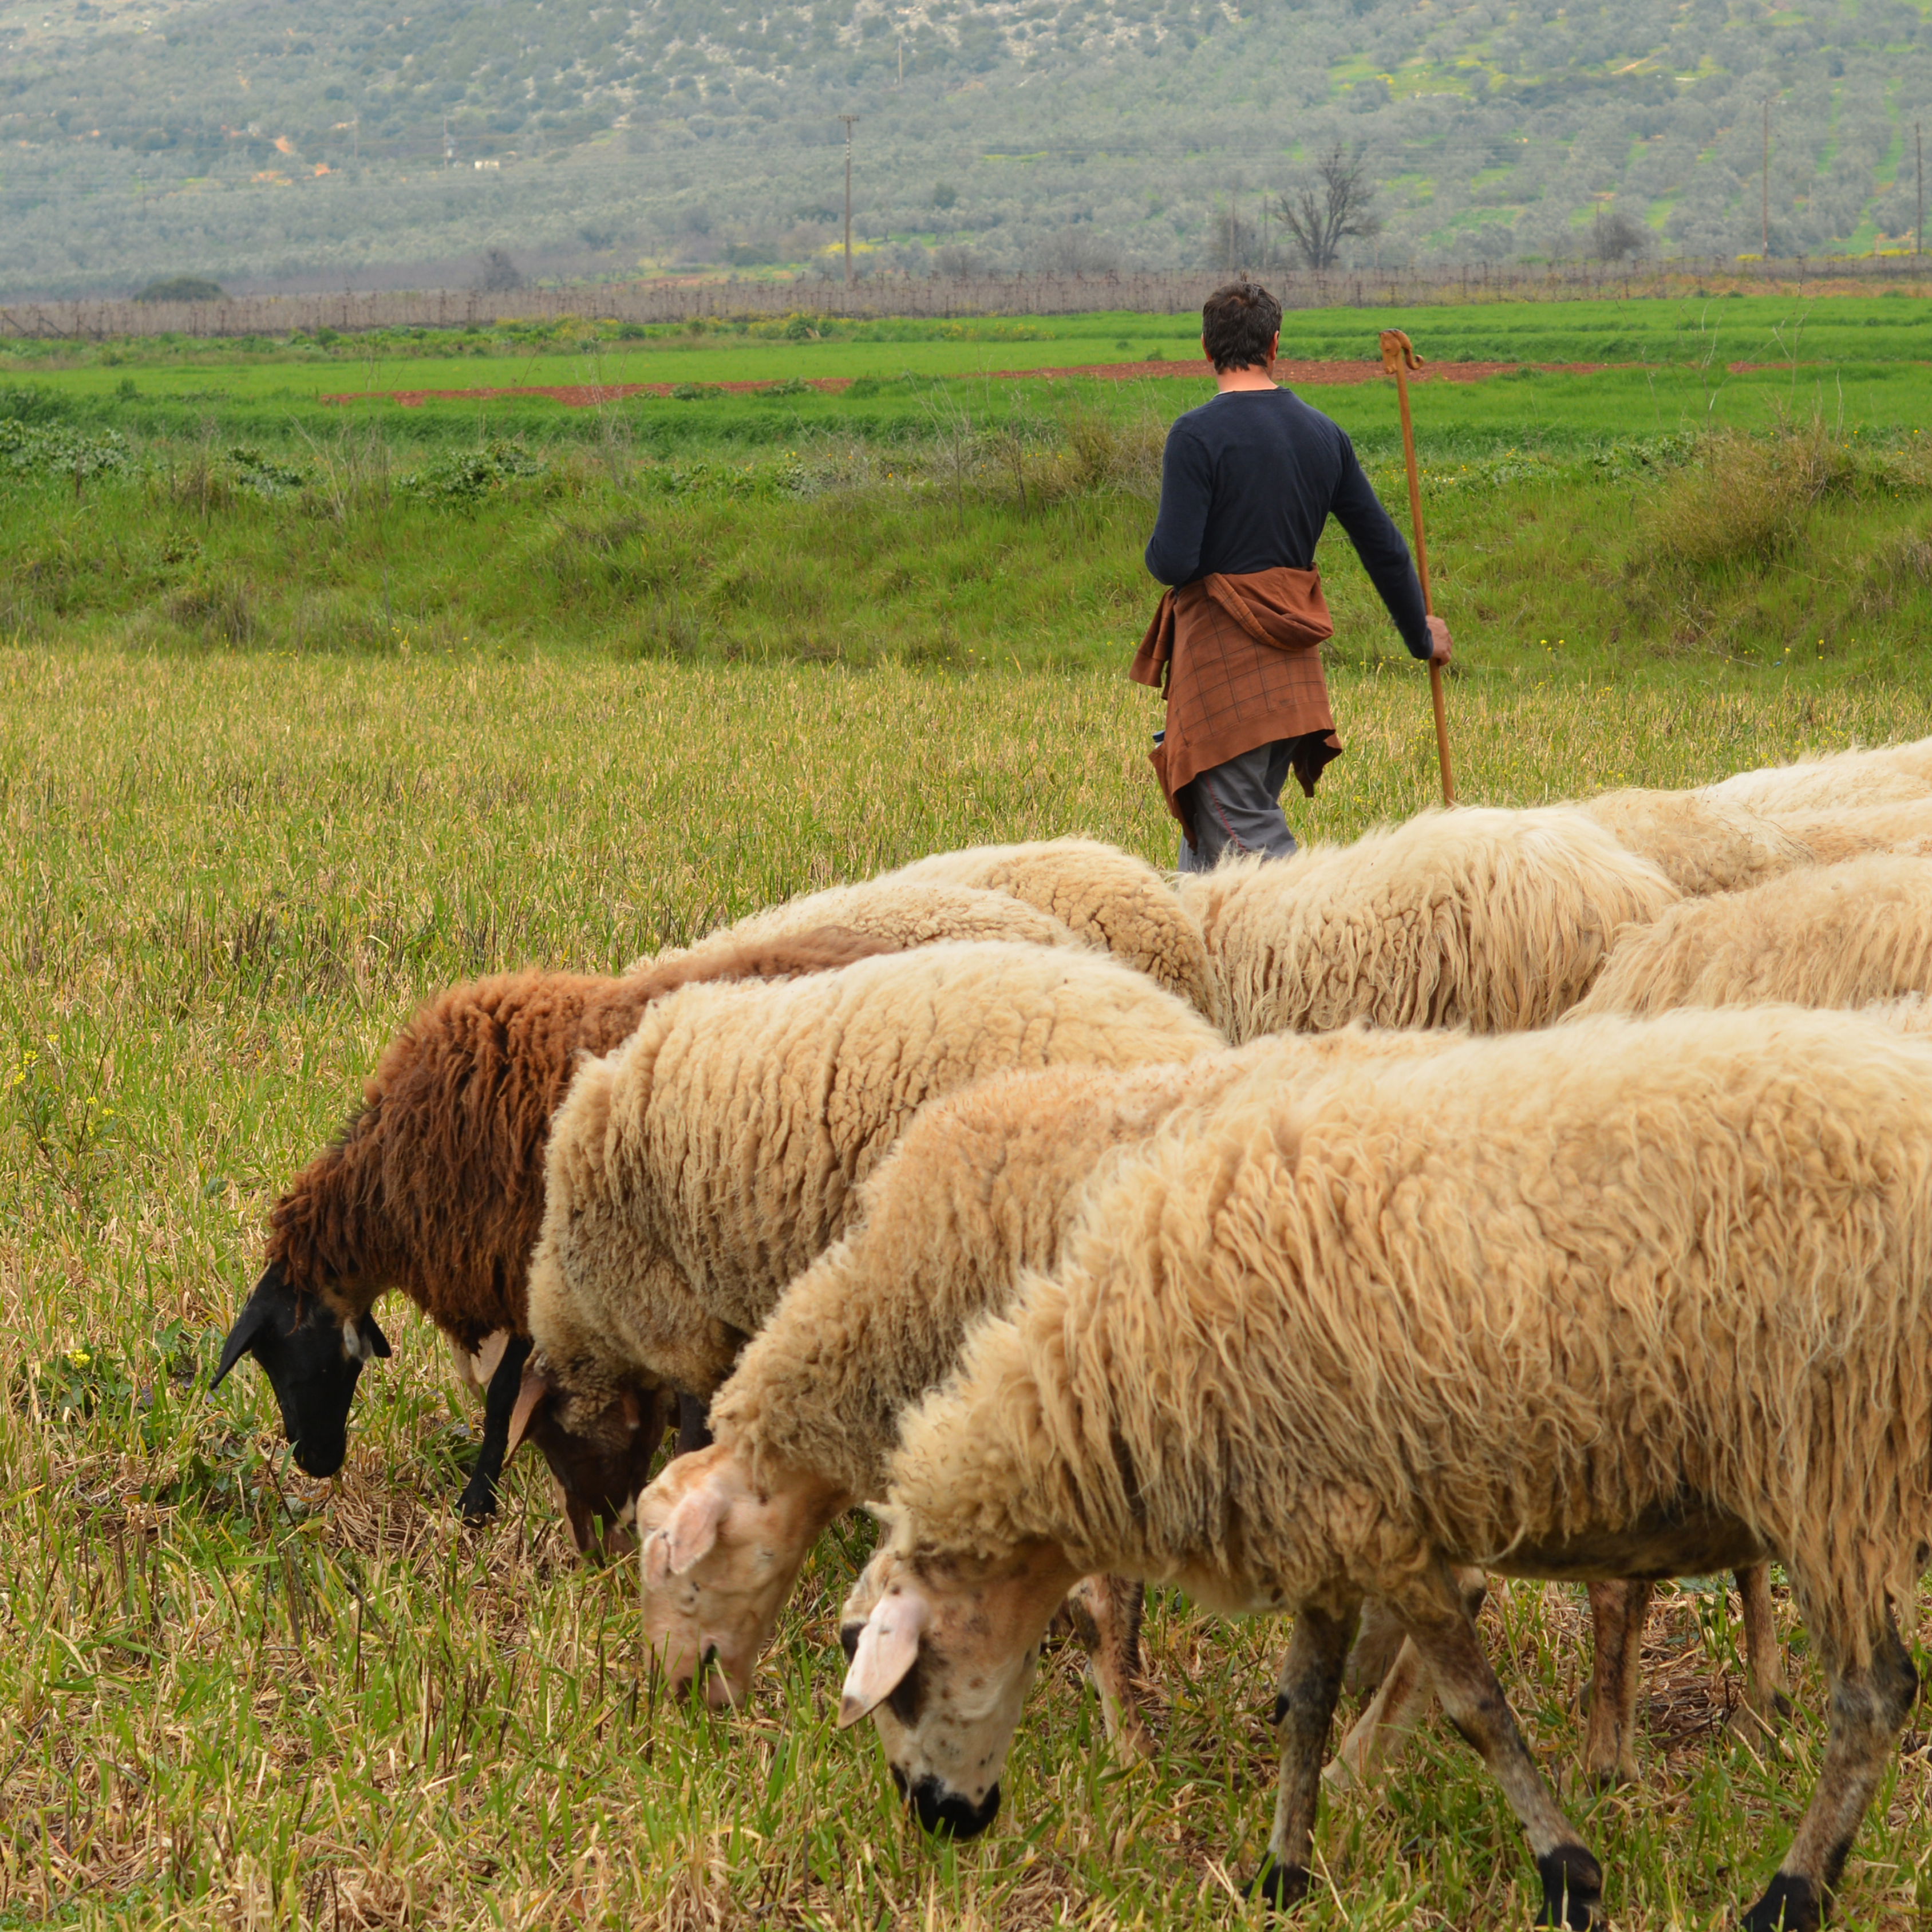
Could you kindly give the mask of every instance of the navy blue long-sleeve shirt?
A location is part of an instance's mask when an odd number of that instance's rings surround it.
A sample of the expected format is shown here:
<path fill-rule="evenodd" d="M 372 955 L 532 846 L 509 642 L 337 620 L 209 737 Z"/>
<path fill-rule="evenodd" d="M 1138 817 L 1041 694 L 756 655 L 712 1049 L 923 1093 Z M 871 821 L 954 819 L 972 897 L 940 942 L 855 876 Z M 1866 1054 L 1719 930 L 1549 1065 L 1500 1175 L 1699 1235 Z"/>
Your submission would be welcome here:
<path fill-rule="evenodd" d="M 1412 656 L 1426 659 L 1432 650 L 1420 588 L 1406 542 L 1366 479 L 1344 430 L 1285 388 L 1226 391 L 1174 422 L 1166 443 L 1159 514 L 1145 551 L 1146 568 L 1159 583 L 1178 586 L 1213 573 L 1240 574 L 1281 566 L 1310 569 L 1328 516 L 1332 514 L 1350 539 Z"/>

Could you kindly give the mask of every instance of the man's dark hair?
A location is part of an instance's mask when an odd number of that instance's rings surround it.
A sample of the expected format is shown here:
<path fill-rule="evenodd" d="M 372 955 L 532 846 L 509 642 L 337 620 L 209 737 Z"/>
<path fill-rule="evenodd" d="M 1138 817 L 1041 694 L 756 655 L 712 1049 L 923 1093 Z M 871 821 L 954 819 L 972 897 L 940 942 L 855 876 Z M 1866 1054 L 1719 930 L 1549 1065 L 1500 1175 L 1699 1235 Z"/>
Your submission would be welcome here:
<path fill-rule="evenodd" d="M 1252 281 L 1240 280 L 1226 284 L 1209 296 L 1203 308 L 1203 340 L 1208 356 L 1217 372 L 1265 364 L 1270 345 L 1280 329 L 1282 313 L 1280 304 L 1267 290 Z"/>

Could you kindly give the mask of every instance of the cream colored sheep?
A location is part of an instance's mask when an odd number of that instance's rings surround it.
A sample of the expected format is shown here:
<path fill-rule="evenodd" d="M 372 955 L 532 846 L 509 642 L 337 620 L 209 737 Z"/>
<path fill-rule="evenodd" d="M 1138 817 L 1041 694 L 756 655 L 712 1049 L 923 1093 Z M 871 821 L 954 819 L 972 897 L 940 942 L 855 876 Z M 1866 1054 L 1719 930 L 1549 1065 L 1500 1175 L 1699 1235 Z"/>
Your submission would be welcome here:
<path fill-rule="evenodd" d="M 800 1564 L 826 1522 L 883 1488 L 901 1411 L 952 1371 L 968 1324 L 1005 1306 L 1021 1268 L 1051 1268 L 1083 1190 L 1112 1150 L 1144 1138 L 1180 1112 L 1210 1103 L 1244 1078 L 1292 1083 L 1342 1060 L 1408 1057 L 1439 1049 L 1446 1036 L 1354 1030 L 1338 1035 L 1274 1039 L 1179 1064 L 1124 1071 L 1069 1065 L 994 1078 L 924 1107 L 863 1190 L 852 1229 L 790 1283 L 712 1402 L 713 1445 L 675 1460 L 638 1499 L 646 1630 L 674 1690 L 681 1694 L 706 1658 L 715 1661 L 714 1696 L 741 1703 Z M 1089 1588 L 1078 1615 L 1112 1732 L 1139 1740 L 1128 1689 L 1137 1672 L 1138 1586 L 1128 1593 Z"/>
<path fill-rule="evenodd" d="M 1786 1010 L 1606 1019 L 1370 1068 L 1345 1067 L 1282 1096 L 1244 1088 L 1220 1109 L 1122 1159 L 1089 1201 L 1055 1274 L 1028 1277 L 1012 1311 L 974 1330 L 958 1376 L 906 1420 L 893 1465 L 890 1534 L 848 1603 L 842 1724 L 873 1709 L 897 1780 L 925 1822 L 968 1835 L 987 1823 L 1041 1631 L 1072 1579 L 1096 1570 L 1168 1580 L 1226 1612 L 1297 1612 L 1277 1702 L 1282 1783 L 1260 1892 L 1280 1903 L 1305 1890 L 1322 1756 L 1358 1605 L 1372 1592 L 1397 1608 L 1457 1726 L 1484 1754 L 1531 1840 L 1552 1922 L 1598 1924 L 1602 1874 L 1539 1776 L 1453 1582 L 1456 1564 L 1543 1577 L 1696 1573 L 1779 1556 L 1828 1678 L 1830 1726 L 1817 1789 L 1778 1874 L 1743 1922 L 1750 1932 L 1815 1925 L 1918 1688 L 1892 1610 L 1912 1603 L 1932 1544 L 1932 1046 L 1856 1016 Z M 916 1696 L 884 1704 L 917 1663 Z"/>
<path fill-rule="evenodd" d="M 768 942 L 835 924 L 901 950 L 951 941 L 1007 941 L 1049 946 L 1075 946 L 1086 942 L 1048 912 L 1003 892 L 940 882 L 886 884 L 875 880 L 814 892 L 750 915 L 686 948 L 672 948 L 632 962 L 627 974 L 675 964 L 704 964 L 715 954 L 728 955 L 748 942 Z"/>
<path fill-rule="evenodd" d="M 1745 892 L 1684 902 L 1651 925 L 1620 935 L 1601 975 L 1571 1017 L 1612 1012 L 1653 1016 L 1675 1008 L 1758 1006 L 1786 1001 L 1815 1007 L 1852 1007 L 1932 988 L 1932 861 L 1874 855 L 1840 865 L 1805 868 Z"/>
<path fill-rule="evenodd" d="M 1762 814 L 1832 810 L 1847 807 L 1907 802 L 1932 796 L 1932 739 L 1910 744 L 1871 749 L 1856 749 L 1786 766 L 1740 772 L 1705 788 L 1708 796 Z"/>
<path fill-rule="evenodd" d="M 1819 863 L 1833 864 L 1874 852 L 1932 857 L 1932 797 L 1911 802 L 1778 814 L 1773 820 L 1781 831 L 1804 847 Z"/>
<path fill-rule="evenodd" d="M 1202 927 L 1216 982 L 1210 1014 L 1235 1044 L 1268 1032 L 1332 1030 L 1359 1018 L 1391 1028 L 1466 1025 L 1480 1033 L 1541 1027 L 1575 1003 L 1594 980 L 1618 926 L 1655 920 L 1681 896 L 1657 866 L 1625 850 L 1605 828 L 1574 809 L 1558 807 L 1519 812 L 1478 808 L 1429 812 L 1344 846 L 1312 846 L 1285 862 L 1240 859 L 1180 881 L 1178 897 Z"/>
<path fill-rule="evenodd" d="M 538 1352 L 518 1402 L 520 1429 L 540 1414 L 548 1432 L 574 1443 L 585 1468 L 628 1468 L 632 1436 L 653 1390 L 666 1384 L 702 1396 L 714 1390 L 786 1285 L 844 1229 L 861 1186 L 922 1102 L 998 1071 L 1071 1062 L 1115 1067 L 1187 1060 L 1222 1044 L 1205 1020 L 1135 970 L 1082 947 L 1052 951 L 1011 944 L 945 944 L 882 957 L 772 990 L 796 998 L 671 998 L 649 1011 L 621 1050 L 584 1064 L 552 1124 L 546 1166 L 545 1214 L 530 1266 L 529 1328 Z"/>
<path fill-rule="evenodd" d="M 998 890 L 1038 907 L 1090 942 L 1139 969 L 1202 1012 L 1210 1011 L 1210 974 L 1200 928 L 1180 907 L 1162 876 L 1144 860 L 1108 844 L 1071 836 L 1046 842 L 973 848 L 932 855 L 887 874 L 875 884 L 944 884 Z"/>
<path fill-rule="evenodd" d="M 1814 860 L 1815 855 L 1796 836 L 1742 807 L 1698 790 L 1669 791 L 1631 788 L 1616 790 L 1577 802 L 1575 807 L 1604 826 L 1623 848 L 1656 864 L 1681 893 L 1700 895 L 1746 888 Z"/>

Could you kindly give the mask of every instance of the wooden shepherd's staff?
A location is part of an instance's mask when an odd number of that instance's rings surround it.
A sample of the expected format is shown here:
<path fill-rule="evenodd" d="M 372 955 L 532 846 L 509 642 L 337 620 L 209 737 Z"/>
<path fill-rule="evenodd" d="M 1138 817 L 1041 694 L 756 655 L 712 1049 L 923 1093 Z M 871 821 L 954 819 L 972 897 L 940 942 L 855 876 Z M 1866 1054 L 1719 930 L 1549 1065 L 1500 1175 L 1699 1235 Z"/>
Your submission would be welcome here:
<path fill-rule="evenodd" d="M 1407 369 L 1421 367 L 1423 362 L 1404 332 L 1388 328 L 1380 332 L 1380 345 L 1384 370 L 1396 376 L 1414 538 L 1417 568 L 1427 613 L 1432 611 L 1420 494 L 1418 472 L 1406 380 Z M 1431 659 L 1429 668 L 1444 804 L 1453 806 L 1454 798 L 1441 665 Z"/>

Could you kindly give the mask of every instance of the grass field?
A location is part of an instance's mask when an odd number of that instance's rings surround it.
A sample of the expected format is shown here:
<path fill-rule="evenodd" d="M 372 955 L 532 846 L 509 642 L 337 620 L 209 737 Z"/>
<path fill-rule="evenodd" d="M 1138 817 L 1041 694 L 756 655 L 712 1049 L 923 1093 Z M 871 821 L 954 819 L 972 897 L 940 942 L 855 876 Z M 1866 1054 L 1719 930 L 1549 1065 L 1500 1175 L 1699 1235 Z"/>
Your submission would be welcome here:
<path fill-rule="evenodd" d="M 1018 388 L 1012 419 L 908 386 L 905 434 L 829 429 L 747 455 L 714 434 L 667 458 L 628 435 L 493 446 L 471 418 L 413 450 L 366 418 L 236 454 L 229 428 L 124 432 L 68 392 L 92 367 L 16 371 L 44 398 L 0 431 L 0 1926 L 340 1927 L 1226 1925 L 1268 1830 L 1276 1626 L 1226 1626 L 1165 1597 L 1150 1620 L 1160 1761 L 1117 1768 L 1072 1658 L 1052 1663 L 1023 1726 L 999 1827 L 970 1847 L 932 1846 L 902 1819 L 868 1732 L 836 1736 L 836 1608 L 869 1534 L 852 1526 L 820 1549 L 750 1711 L 725 1720 L 668 1708 L 640 1672 L 632 1573 L 580 1570 L 534 1465 L 513 1465 L 502 1519 L 470 1533 L 451 1510 L 477 1420 L 412 1312 L 385 1310 L 397 1354 L 364 1376 L 343 1476 L 312 1484 L 289 1465 L 268 1388 L 251 1365 L 206 1396 L 218 1340 L 257 1270 L 266 1208 L 352 1106 L 380 1049 L 420 1000 L 464 976 L 533 961 L 601 970 L 790 893 L 963 843 L 1087 830 L 1165 862 L 1172 838 L 1142 756 L 1158 701 L 1117 674 L 1151 601 L 1139 566 L 1165 398 Z M 1637 418 L 1600 433 L 1553 378 L 1478 386 L 1498 414 L 1529 393 L 1570 410 L 1568 442 L 1509 434 L 1430 465 L 1431 551 L 1460 650 L 1448 702 L 1463 796 L 1516 804 L 1627 784 L 1683 784 L 1820 748 L 1932 734 L 1918 650 L 1932 621 L 1927 472 L 1906 419 L 1682 441 Z M 1800 1715 L 1778 1749 L 1760 1753 L 1718 1728 L 1742 1676 L 1722 1594 L 1672 1592 L 1651 1626 L 1643 1786 L 1597 1801 L 1578 1791 L 1579 1598 L 1516 1586 L 1486 1613 L 1496 1657 L 1536 1747 L 1604 1858 L 1621 1932 L 1725 1924 L 1776 1862 L 1822 1748 L 1819 1682 L 1784 1605 Z M 1498 1795 L 1454 1736 L 1435 1726 L 1377 1790 L 1331 1807 L 1318 1839 L 1330 1884 L 1300 1914 L 1308 1927 L 1526 1925 L 1534 1873 Z M 1330 678 L 1348 754 L 1292 818 L 1303 835 L 1342 838 L 1430 802 L 1435 771 L 1426 692 L 1346 556 L 1324 555 L 1339 622 Z M 1838 1923 L 1904 1929 L 1932 1914 L 1932 1766 L 1919 1733 L 1884 1787 L 1849 1868 Z M 776 404 L 664 404 L 695 416 Z"/>
<path fill-rule="evenodd" d="M 1121 314 L 1015 320 L 850 322 L 812 316 L 729 326 L 532 324 L 218 344 L 166 339 L 80 346 L 14 340 L 0 344 L 0 371 L 16 388 L 142 436 L 242 434 L 282 446 L 332 434 L 342 410 L 324 396 L 380 398 L 388 391 L 860 379 L 869 392 L 856 395 L 634 399 L 601 413 L 515 397 L 406 408 L 371 399 L 351 406 L 404 444 L 495 434 L 602 440 L 614 418 L 638 448 L 668 451 L 708 442 L 770 446 L 818 430 L 917 439 L 926 427 L 921 386 L 935 378 L 977 379 L 986 386 L 964 404 L 998 418 L 1040 404 L 1028 386 L 994 381 L 994 374 L 1160 358 L 1198 367 L 1198 327 L 1192 317 Z M 1566 449 L 1606 436 L 1724 424 L 1756 428 L 1774 408 L 1821 410 L 1850 429 L 1922 422 L 1932 410 L 1932 304 L 1904 294 L 1805 300 L 1766 296 L 1295 312 L 1286 319 L 1283 354 L 1307 361 L 1373 360 L 1379 328 L 1399 326 L 1435 361 L 1623 364 L 1593 376 L 1532 376 L 1430 390 L 1426 427 L 1438 448 L 1468 454 L 1508 442 Z M 1366 450 L 1394 447 L 1395 406 L 1388 385 L 1310 394 L 1340 416 Z M 1096 406 L 1151 409 L 1168 417 L 1208 392 L 1198 375 L 1148 381 Z M 1766 365 L 1730 375 L 1732 363 Z"/>
<path fill-rule="evenodd" d="M 0 1327 L 8 1336 L 8 1403 L 0 1423 L 0 1925 L 226 1925 L 1224 1924 L 1234 1915 L 1222 1877 L 1252 1866 L 1268 1818 L 1267 1708 L 1279 1630 L 1227 1628 L 1163 1600 L 1151 1636 L 1165 1754 L 1149 1769 L 1114 1770 L 1072 1661 L 1054 1665 L 1022 1736 L 1003 1823 L 983 1845 L 934 1850 L 899 1820 L 866 1736 L 835 1737 L 836 1604 L 866 1540 L 856 1529 L 822 1550 L 752 1711 L 726 1721 L 662 1708 L 638 1677 L 631 1574 L 578 1570 L 534 1466 L 517 1466 L 499 1526 L 465 1533 L 449 1509 L 474 1423 L 425 1324 L 392 1310 L 397 1355 L 366 1377 L 344 1475 L 318 1485 L 288 1466 L 266 1383 L 248 1366 L 211 1401 L 200 1382 L 256 1267 L 262 1214 L 289 1174 L 340 1122 L 381 1045 L 421 997 L 460 976 L 533 958 L 602 969 L 772 898 L 946 844 L 1084 828 L 1162 858 L 1169 837 L 1140 763 L 1149 695 L 1111 679 L 837 668 L 224 656 L 166 662 L 71 646 L 1 656 Z M 1682 1592 L 1658 1619 L 1644 1788 L 1586 1808 L 1620 1927 L 1718 1924 L 1773 1863 L 1820 1743 L 1815 1681 L 1783 1759 L 1708 1734 L 1739 1676 L 1721 1598 Z M 1466 796 L 1514 802 L 1624 782 L 1681 783 L 1819 746 L 1932 731 L 1922 690 L 1592 687 L 1576 680 L 1458 690 L 1454 712 Z M 1321 1838 L 1334 1887 L 1304 1915 L 1308 1924 L 1526 1924 L 1534 1874 L 1498 1798 L 1454 1738 L 1434 1732 L 1378 1792 L 1335 1806 Z M 1351 748 L 1300 829 L 1338 836 L 1428 802 L 1432 760 L 1419 681 L 1341 668 L 1335 693 Z M 1498 1657 L 1552 1771 L 1574 1775 L 1580 1650 L 1573 1596 L 1516 1587 L 1493 1616 Z M 1906 1926 L 1932 1904 L 1923 1754 L 1891 1778 L 1849 1874 L 1844 1923 Z"/>

